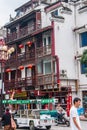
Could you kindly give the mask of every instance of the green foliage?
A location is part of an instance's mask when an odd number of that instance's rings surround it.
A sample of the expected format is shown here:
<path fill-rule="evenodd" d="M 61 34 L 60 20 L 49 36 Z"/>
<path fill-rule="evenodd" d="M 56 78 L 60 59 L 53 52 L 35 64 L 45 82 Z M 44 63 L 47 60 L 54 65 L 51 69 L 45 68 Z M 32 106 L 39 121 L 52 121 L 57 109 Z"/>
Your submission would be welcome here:
<path fill-rule="evenodd" d="M 86 64 L 87 66 L 87 50 L 84 50 L 82 55 L 81 58 L 81 62 L 82 64 Z"/>
<path fill-rule="evenodd" d="M 81 61 L 80 59 L 81 63 L 82 64 L 83 64 L 87 66 L 87 50 L 86 48 L 83 52 L 82 56 L 81 57 Z M 87 78 L 87 67 L 85 67 L 85 75 Z"/>

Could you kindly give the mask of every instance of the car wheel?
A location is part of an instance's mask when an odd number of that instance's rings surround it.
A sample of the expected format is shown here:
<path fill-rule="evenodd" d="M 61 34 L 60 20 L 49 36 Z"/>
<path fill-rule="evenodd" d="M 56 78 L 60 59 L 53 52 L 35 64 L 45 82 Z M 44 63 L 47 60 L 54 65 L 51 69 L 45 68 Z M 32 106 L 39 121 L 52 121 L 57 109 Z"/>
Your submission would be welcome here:
<path fill-rule="evenodd" d="M 46 126 L 46 129 L 49 130 L 50 130 L 51 126 Z"/>

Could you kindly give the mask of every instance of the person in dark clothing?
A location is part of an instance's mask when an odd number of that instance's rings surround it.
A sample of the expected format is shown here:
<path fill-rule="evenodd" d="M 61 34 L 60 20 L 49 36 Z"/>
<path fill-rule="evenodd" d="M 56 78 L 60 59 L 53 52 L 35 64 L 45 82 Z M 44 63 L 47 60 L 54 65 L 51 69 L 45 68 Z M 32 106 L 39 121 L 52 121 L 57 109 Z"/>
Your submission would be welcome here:
<path fill-rule="evenodd" d="M 6 108 L 6 110 L 2 117 L 1 121 L 4 122 L 4 130 L 11 130 L 11 115 L 9 111 L 9 108 Z"/>

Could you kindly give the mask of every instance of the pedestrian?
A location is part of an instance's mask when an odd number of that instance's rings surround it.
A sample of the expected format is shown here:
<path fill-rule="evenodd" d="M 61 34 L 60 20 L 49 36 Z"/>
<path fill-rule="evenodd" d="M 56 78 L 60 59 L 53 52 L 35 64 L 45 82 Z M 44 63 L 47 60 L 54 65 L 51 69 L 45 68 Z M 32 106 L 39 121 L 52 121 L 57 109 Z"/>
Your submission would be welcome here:
<path fill-rule="evenodd" d="M 9 111 L 9 108 L 7 107 L 4 114 L 3 115 L 1 121 L 3 122 L 4 126 L 4 130 L 11 130 L 11 115 Z"/>
<path fill-rule="evenodd" d="M 62 121 L 63 112 L 63 108 L 61 107 L 60 103 L 58 103 L 56 108 L 57 112 L 57 114 L 58 120 Z"/>
<path fill-rule="evenodd" d="M 61 114 L 63 112 L 63 108 L 62 108 L 60 103 L 58 103 L 56 108 L 57 112 Z"/>
<path fill-rule="evenodd" d="M 74 97 L 72 108 L 71 106 L 70 113 L 70 121 L 71 129 L 74 130 L 82 130 L 81 127 L 80 120 L 77 110 L 79 108 L 81 101 L 81 99 L 77 97 L 75 99 Z"/>

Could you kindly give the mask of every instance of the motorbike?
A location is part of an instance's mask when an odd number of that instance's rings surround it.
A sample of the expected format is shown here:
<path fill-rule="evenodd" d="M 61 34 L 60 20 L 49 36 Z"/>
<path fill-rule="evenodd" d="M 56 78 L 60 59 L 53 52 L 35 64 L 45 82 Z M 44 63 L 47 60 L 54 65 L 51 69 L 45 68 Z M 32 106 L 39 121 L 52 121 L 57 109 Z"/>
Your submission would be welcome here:
<path fill-rule="evenodd" d="M 57 118 L 56 119 L 57 125 L 62 124 L 62 125 L 66 125 L 68 128 L 70 126 L 70 122 L 68 118 L 65 117 L 65 113 L 60 114 L 58 113 L 59 114 Z"/>

